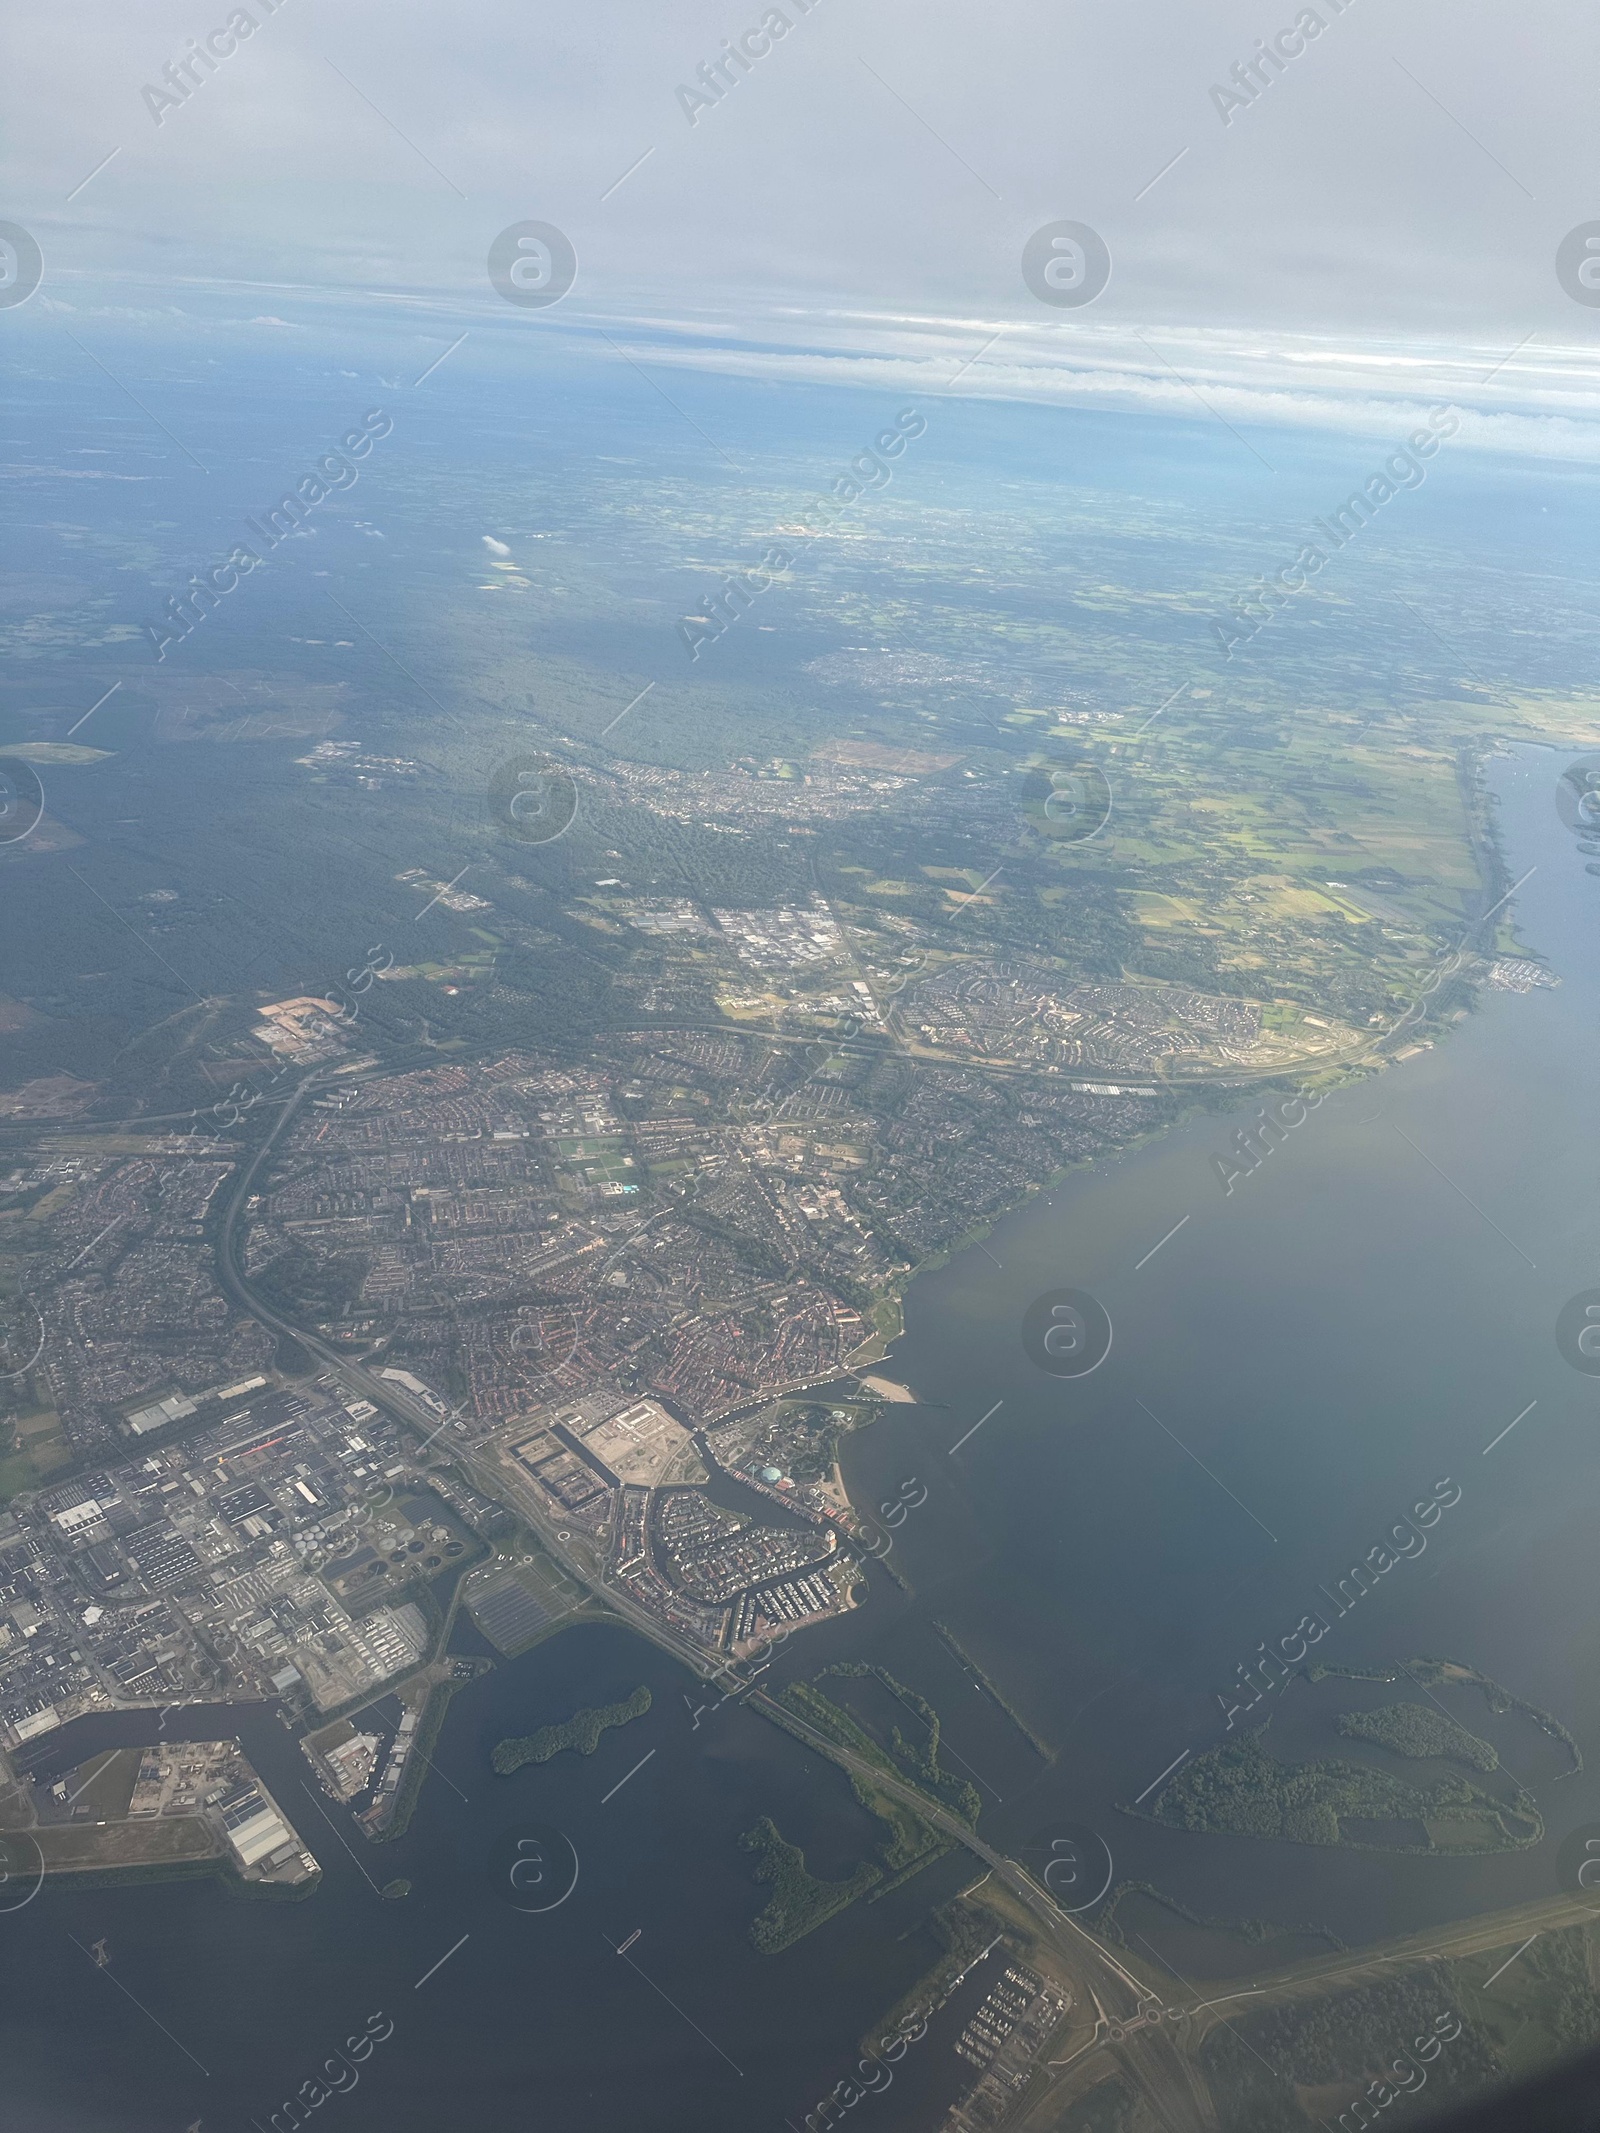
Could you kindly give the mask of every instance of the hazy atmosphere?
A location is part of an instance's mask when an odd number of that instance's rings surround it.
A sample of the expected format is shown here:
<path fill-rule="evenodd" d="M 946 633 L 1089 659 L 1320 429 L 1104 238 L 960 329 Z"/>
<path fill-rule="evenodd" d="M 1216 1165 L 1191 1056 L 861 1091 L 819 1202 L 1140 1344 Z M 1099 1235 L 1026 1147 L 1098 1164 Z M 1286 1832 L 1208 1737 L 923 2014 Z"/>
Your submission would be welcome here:
<path fill-rule="evenodd" d="M 959 9 L 947 0 L 602 0 L 590 10 L 233 0 L 20 5 L 7 20 L 0 309 L 8 382 L 0 586 L 0 2124 L 19 2133 L 286 2133 L 538 2125 L 635 2133 L 1365 2133 L 1503 2098 L 1517 2126 L 1551 2122 L 1531 2089 L 1600 2048 L 1600 1273 L 1593 1072 L 1600 1001 L 1600 189 L 1593 175 L 1594 11 L 1326 0 Z"/>

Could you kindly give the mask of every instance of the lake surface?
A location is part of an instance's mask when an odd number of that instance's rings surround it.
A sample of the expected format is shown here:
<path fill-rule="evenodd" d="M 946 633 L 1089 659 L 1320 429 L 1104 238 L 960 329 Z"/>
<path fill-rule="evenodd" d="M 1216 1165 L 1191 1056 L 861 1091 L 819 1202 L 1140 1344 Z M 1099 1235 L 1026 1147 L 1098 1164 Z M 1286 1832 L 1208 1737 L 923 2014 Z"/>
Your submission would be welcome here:
<path fill-rule="evenodd" d="M 985 1699 L 966 1699 L 974 1724 L 951 1735 L 975 1764 L 1005 1760 L 1014 1786 L 986 1826 L 1013 1851 L 1065 1821 L 1097 1829 L 1115 1853 L 1118 1878 L 1146 1879 L 1205 1915 L 1323 1922 L 1351 1941 L 1553 1891 L 1560 1834 L 1600 1815 L 1600 1555 L 1600 1382 L 1568 1367 L 1553 1337 L 1560 1306 L 1600 1280 L 1594 1118 L 1600 994 L 1600 887 L 1554 807 L 1564 755 L 1527 747 L 1491 765 L 1502 842 L 1515 879 L 1519 936 L 1563 982 L 1522 995 L 1485 989 L 1480 1012 L 1436 1048 L 1325 1102 L 1226 1195 L 1210 1158 L 1227 1152 L 1235 1121 L 1203 1117 L 1125 1158 L 1079 1174 L 913 1290 L 894 1366 L 941 1411 L 900 1409 L 849 1447 L 852 1491 L 883 1498 L 911 1471 L 932 1485 L 928 1505 L 906 1518 L 894 1557 L 918 1591 L 881 1640 L 912 1671 L 942 1619 L 1061 1757 L 1030 1767 Z M 1524 1719 L 1493 1720 L 1476 1692 L 1449 1692 L 1452 1713 L 1491 1741 L 1534 1792 L 1551 1834 L 1535 1849 L 1466 1862 L 1182 1835 L 1121 1813 L 1180 1755 L 1216 1745 L 1236 1668 L 1327 1604 L 1317 1596 L 1446 1476 L 1462 1491 L 1414 1560 L 1401 1562 L 1320 1641 L 1316 1655 L 1346 1666 L 1438 1655 L 1470 1664 L 1566 1723 L 1585 1750 L 1585 1773 Z M 1046 1378 L 1024 1355 L 1019 1320 L 1034 1296 L 1062 1286 L 1089 1289 L 1112 1315 L 1112 1353 L 1083 1380 Z M 1319 1692 L 1297 1686 L 1251 1715 L 1275 1715 L 1267 1745 L 1293 1752 Z M 1004 1403 L 958 1451 L 948 1449 L 999 1401 Z"/>
<path fill-rule="evenodd" d="M 1439 1048 L 1329 1100 L 1226 1197 L 1212 1168 L 1236 1121 L 1206 1117 L 1065 1184 L 913 1290 L 893 1364 L 921 1396 L 846 1445 L 851 1492 L 874 1502 L 915 1474 L 929 1490 L 895 1535 L 910 1596 L 875 1571 L 871 1605 L 792 1647 L 779 1672 L 869 1656 L 928 1696 L 944 1714 L 950 1757 L 985 1793 L 985 1832 L 1038 1867 L 1064 1828 L 1098 1831 L 1121 1879 L 1145 1880 L 1204 1917 L 1323 1924 L 1350 1942 L 1554 1890 L 1561 1835 L 1600 1816 L 1599 1383 L 1568 1368 L 1553 1339 L 1560 1305 L 1599 1279 L 1593 1114 L 1600 891 L 1553 805 L 1564 757 L 1526 748 L 1492 766 L 1512 874 L 1520 933 L 1564 982 L 1526 995 L 1496 993 Z M 746 1930 L 765 1897 L 736 1838 L 768 1813 L 820 1874 L 845 1874 L 878 1837 L 840 1773 L 737 1706 L 695 1716 L 684 1670 L 622 1628 L 586 1625 L 460 1691 L 407 1837 L 373 1848 L 307 1782 L 303 1757 L 270 1708 L 169 1715 L 169 1733 L 238 1733 L 326 1871 L 308 1902 L 245 1901 L 210 1881 L 46 1892 L 0 1921 L 0 2052 L 28 2133 L 247 2133 L 376 2011 L 395 2026 L 318 2129 L 531 2122 L 652 2132 L 795 2126 L 854 2060 L 857 2039 L 934 1958 L 926 1912 L 972 1877 L 969 1860 L 946 1859 L 879 1904 L 861 1904 L 776 1959 L 754 1954 Z M 1589 1759 L 1583 1776 L 1523 1718 L 1493 1719 L 1469 1691 L 1449 1706 L 1529 1784 L 1550 1829 L 1537 1848 L 1469 1862 L 1181 1835 L 1124 1812 L 1174 1760 L 1222 1738 L 1220 1690 L 1445 1476 L 1461 1498 L 1317 1649 L 1345 1666 L 1430 1654 L 1467 1662 L 1564 1722 Z M 980 1970 L 860 2117 L 864 2133 L 928 2127 L 961 2085 L 951 2042 L 988 1983 Z M 1024 1355 L 1019 1320 L 1037 1294 L 1070 1285 L 1096 1294 L 1116 1328 L 1109 1359 L 1081 1381 L 1046 1379 Z M 654 1707 L 598 1747 L 497 1780 L 487 1766 L 494 1742 L 643 1684 Z M 568 1900 L 542 1916 L 511 1909 L 492 1873 L 496 1846 L 539 1824 L 566 1834 L 580 1867 Z M 1325 1692 L 1299 1686 L 1270 1701 L 1270 1743 L 1291 1754 L 1317 1742 Z M 941 1621 L 1057 1755 L 1049 1764 L 939 1639 Z M 155 1731 L 137 1714 L 85 1723 L 52 1758 Z M 396 1874 L 414 1889 L 393 1903 L 375 1889 Z M 112 1960 L 102 1972 L 83 1951 L 104 1936 Z M 1342 1708 L 1385 1699 L 1347 1684 Z"/>

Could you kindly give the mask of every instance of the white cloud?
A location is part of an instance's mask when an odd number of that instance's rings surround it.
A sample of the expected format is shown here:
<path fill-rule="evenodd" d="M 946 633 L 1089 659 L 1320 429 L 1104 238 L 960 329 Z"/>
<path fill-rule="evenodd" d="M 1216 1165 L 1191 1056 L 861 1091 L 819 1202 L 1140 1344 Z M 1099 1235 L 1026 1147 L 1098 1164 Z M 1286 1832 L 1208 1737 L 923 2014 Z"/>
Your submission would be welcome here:
<path fill-rule="evenodd" d="M 1225 422 L 1396 436 L 1424 421 L 1428 407 L 1444 402 L 1462 411 L 1461 441 L 1469 447 L 1522 455 L 1600 460 L 1600 376 L 1581 347 L 1526 347 L 1508 359 L 1505 345 L 1420 341 L 1407 350 L 1392 343 L 1268 336 L 1249 330 L 1120 327 L 1082 322 L 1069 328 L 994 318 L 877 318 L 857 312 L 836 321 L 811 322 L 807 347 L 782 346 L 776 320 L 764 346 L 749 333 L 739 346 L 718 331 L 663 330 L 661 321 L 612 331 L 631 357 L 655 370 L 694 369 L 768 380 L 878 388 L 928 400 L 947 397 L 1016 400 L 1066 407 L 1136 411 Z"/>
<path fill-rule="evenodd" d="M 1593 414 L 1586 377 L 1600 322 L 1558 286 L 1554 253 L 1565 232 L 1597 213 L 1588 164 L 1590 86 L 1600 66 L 1600 11 L 1578 0 L 1541 0 L 1521 65 L 1515 27 L 1483 0 L 1415 0 L 1403 13 L 1324 2 L 1325 31 L 1223 124 L 1210 91 L 1298 12 L 1249 0 L 1152 0 L 1087 11 L 1031 0 L 984 12 L 957 0 L 819 0 L 691 126 L 676 92 L 763 12 L 729 0 L 603 0 L 553 16 L 495 0 L 446 18 L 422 0 L 347 0 L 324 21 L 283 8 L 156 128 L 139 94 L 195 30 L 181 0 L 86 0 L 73 12 L 73 68 L 60 68 L 59 9 L 45 0 L 13 0 L 7 62 L 18 91 L 0 166 L 8 202 L 46 251 L 46 291 L 80 308 L 244 286 L 272 308 L 252 324 L 303 324 L 334 291 L 358 291 L 376 313 L 520 334 L 649 319 L 670 361 L 760 374 L 928 382 L 935 360 L 966 361 L 977 325 L 1004 335 L 958 391 L 1192 412 L 1215 384 L 1226 419 L 1369 422 L 1392 405 L 1445 391 L 1474 408 L 1481 439 L 1508 439 L 1507 414 L 1536 419 L 1552 451 Z M 558 311 L 516 313 L 490 291 L 485 258 L 495 234 L 520 218 L 554 221 L 576 245 L 579 279 Z M 1047 313 L 1022 284 L 1020 254 L 1031 232 L 1052 219 L 1087 220 L 1111 248 L 1113 278 L 1091 310 Z M 1167 376 L 1141 332 L 1190 383 Z M 1487 379 L 1526 335 L 1528 350 Z"/>

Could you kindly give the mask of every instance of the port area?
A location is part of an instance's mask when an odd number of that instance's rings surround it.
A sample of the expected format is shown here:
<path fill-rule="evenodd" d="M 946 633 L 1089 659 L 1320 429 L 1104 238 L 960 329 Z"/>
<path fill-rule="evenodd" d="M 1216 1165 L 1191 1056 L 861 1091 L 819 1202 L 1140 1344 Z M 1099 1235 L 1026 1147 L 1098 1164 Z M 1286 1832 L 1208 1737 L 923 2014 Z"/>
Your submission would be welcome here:
<path fill-rule="evenodd" d="M 248 1887 L 306 1892 L 320 1876 L 320 1865 L 234 1740 L 171 1742 L 106 1750 L 46 1781 L 15 1773 L 0 1760 L 0 1842 L 21 1874 L 29 1864 L 40 1876 L 77 1873 L 145 1875 L 212 1867 L 229 1872 Z"/>
<path fill-rule="evenodd" d="M 451 1696 L 458 1687 L 490 1670 L 491 1661 L 445 1653 L 454 1602 L 441 1634 L 441 1655 L 400 1681 L 395 1688 L 300 1738 L 300 1750 L 326 1796 L 349 1810 L 366 1836 L 374 1842 L 403 1835 L 414 1809 Z"/>

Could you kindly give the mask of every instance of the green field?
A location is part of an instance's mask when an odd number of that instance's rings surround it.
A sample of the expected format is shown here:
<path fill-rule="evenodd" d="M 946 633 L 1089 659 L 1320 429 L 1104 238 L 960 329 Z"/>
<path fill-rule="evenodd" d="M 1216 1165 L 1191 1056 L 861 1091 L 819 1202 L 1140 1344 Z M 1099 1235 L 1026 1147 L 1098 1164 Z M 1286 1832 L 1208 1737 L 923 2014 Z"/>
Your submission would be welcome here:
<path fill-rule="evenodd" d="M 18 1494 L 39 1487 L 71 1463 L 74 1456 L 55 1412 L 38 1410 L 20 1417 L 12 1426 L 10 1451 L 0 1450 L 0 1504 Z M 0 1446 L 6 1442 L 4 1427 L 0 1424 Z"/>

